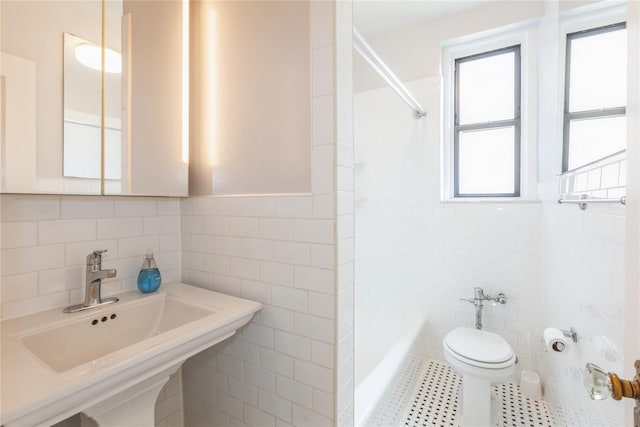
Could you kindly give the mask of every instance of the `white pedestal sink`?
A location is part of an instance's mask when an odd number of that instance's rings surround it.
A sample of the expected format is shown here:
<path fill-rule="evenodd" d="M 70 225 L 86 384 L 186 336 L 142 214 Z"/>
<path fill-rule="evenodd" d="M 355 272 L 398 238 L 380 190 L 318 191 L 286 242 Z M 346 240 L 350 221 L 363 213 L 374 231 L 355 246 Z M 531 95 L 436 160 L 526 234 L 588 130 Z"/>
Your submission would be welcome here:
<path fill-rule="evenodd" d="M 94 419 L 100 427 L 145 426 L 152 427 L 154 423 L 154 406 L 158 393 L 169 378 L 187 358 L 231 336 L 262 307 L 259 303 L 229 296 L 179 283 L 165 284 L 154 295 L 132 291 L 120 294 L 118 303 L 67 315 L 59 308 L 1 322 L 1 362 L 0 423 L 3 427 L 22 426 L 49 426 L 80 412 Z"/>

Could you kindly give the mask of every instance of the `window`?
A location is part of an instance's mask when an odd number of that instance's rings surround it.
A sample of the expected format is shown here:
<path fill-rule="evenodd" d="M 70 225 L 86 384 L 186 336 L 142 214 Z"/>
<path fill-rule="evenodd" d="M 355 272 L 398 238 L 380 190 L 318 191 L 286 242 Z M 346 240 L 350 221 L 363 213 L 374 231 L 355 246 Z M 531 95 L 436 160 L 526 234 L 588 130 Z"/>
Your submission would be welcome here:
<path fill-rule="evenodd" d="M 566 45 L 566 58 L 562 172 L 570 171 L 624 151 L 626 146 L 626 26 L 624 22 L 567 34 Z"/>
<path fill-rule="evenodd" d="M 455 64 L 454 112 L 453 189 L 453 197 L 520 197 L 520 151 L 521 130 L 520 115 L 521 73 L 520 44 L 484 52 L 456 59 Z"/>

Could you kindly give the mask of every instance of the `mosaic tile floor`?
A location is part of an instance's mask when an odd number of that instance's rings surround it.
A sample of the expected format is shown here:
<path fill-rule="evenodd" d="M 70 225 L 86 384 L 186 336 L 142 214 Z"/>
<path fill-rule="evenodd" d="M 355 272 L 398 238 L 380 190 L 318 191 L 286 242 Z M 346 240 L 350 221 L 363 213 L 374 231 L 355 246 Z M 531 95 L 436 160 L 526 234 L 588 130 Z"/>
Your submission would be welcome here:
<path fill-rule="evenodd" d="M 434 360 L 420 360 L 416 358 L 408 358 L 387 393 L 370 418 L 366 425 L 373 427 L 405 426 L 410 427 L 457 427 L 456 418 L 458 407 L 458 395 L 461 379 L 446 363 Z M 497 425 L 503 427 L 558 427 L 566 424 L 554 420 L 553 414 L 544 401 L 535 401 L 520 394 L 518 384 L 510 382 L 494 387 L 494 392 L 501 403 Z"/>

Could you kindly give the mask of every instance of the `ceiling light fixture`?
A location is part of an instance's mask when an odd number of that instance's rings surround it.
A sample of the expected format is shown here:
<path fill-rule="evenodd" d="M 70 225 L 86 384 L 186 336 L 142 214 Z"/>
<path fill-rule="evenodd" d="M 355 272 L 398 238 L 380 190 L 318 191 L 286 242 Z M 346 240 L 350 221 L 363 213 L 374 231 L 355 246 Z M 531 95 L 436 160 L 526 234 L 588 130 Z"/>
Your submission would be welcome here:
<path fill-rule="evenodd" d="M 83 43 L 76 46 L 75 51 L 76 59 L 85 66 L 94 70 L 101 71 L 101 48 L 95 44 Z M 121 73 L 122 67 L 122 59 L 120 53 L 108 48 L 105 48 L 105 72 L 110 73 Z"/>

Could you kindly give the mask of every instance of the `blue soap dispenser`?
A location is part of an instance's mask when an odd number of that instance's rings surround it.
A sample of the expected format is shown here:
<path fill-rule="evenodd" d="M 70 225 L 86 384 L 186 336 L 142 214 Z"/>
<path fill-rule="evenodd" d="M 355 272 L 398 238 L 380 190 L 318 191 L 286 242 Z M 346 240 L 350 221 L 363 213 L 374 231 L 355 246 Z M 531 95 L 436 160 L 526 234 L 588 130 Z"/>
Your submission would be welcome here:
<path fill-rule="evenodd" d="M 148 293 L 155 292 L 159 287 L 161 283 L 161 275 L 154 258 L 153 252 L 149 249 L 147 252 L 137 279 L 137 288 L 143 293 Z"/>

